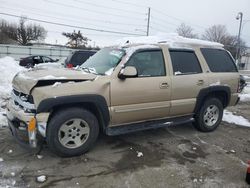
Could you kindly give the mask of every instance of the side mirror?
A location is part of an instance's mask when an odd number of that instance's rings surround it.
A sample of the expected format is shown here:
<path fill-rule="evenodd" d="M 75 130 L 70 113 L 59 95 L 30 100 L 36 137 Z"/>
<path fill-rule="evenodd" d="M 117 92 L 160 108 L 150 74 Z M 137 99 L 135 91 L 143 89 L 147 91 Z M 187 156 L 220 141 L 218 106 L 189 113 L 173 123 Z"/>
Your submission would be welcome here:
<path fill-rule="evenodd" d="M 118 73 L 118 78 L 123 79 L 129 78 L 133 78 L 138 76 L 137 69 L 133 66 L 128 66 L 126 67 L 120 71 L 119 75 Z"/>

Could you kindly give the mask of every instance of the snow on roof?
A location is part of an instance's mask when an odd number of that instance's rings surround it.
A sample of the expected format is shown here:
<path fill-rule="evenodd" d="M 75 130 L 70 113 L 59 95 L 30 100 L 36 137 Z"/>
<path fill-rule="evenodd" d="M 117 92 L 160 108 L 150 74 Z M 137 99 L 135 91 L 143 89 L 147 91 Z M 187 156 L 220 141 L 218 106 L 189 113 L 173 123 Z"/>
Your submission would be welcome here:
<path fill-rule="evenodd" d="M 223 45 L 219 43 L 215 42 L 213 42 L 197 39 L 193 39 L 187 38 L 180 36 L 176 33 L 160 33 L 154 36 L 147 36 L 133 37 L 129 37 L 123 38 L 117 41 L 117 43 L 119 46 L 123 46 L 135 44 L 157 44 L 162 43 L 168 45 L 168 46 L 173 48 L 178 47 L 182 47 L 201 46 L 221 47 L 223 47 Z"/>

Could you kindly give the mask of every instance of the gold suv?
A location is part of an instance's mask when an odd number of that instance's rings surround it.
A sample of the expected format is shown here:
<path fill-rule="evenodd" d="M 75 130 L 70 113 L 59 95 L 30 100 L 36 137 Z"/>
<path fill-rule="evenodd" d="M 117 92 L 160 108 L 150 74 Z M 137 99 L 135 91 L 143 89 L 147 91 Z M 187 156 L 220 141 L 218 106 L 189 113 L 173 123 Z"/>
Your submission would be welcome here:
<path fill-rule="evenodd" d="M 27 144 L 32 147 L 37 147 L 39 139 L 45 139 L 50 149 L 60 156 L 71 156 L 83 154 L 93 146 L 100 132 L 109 135 L 118 135 L 136 131 L 192 122 L 197 129 L 204 132 L 209 132 L 215 130 L 221 122 L 224 108 L 231 105 L 235 105 L 238 101 L 239 81 L 239 75 L 233 59 L 229 52 L 223 49 L 223 45 L 190 39 L 185 41 L 162 42 L 150 44 L 129 44 L 104 48 L 99 51 L 78 68 L 74 69 L 35 69 L 18 73 L 13 80 L 13 89 L 7 109 L 7 116 L 10 128 L 15 138 L 22 144 Z"/>

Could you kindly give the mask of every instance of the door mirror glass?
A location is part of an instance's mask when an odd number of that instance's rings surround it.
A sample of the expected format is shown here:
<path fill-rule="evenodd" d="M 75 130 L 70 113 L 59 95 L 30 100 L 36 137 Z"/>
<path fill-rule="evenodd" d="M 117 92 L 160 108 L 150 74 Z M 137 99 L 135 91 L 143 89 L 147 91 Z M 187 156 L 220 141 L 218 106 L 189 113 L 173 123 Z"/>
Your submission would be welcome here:
<path fill-rule="evenodd" d="M 118 76 L 120 79 L 133 78 L 138 76 L 137 69 L 135 67 L 131 66 L 126 66 L 125 68 L 121 70 Z"/>

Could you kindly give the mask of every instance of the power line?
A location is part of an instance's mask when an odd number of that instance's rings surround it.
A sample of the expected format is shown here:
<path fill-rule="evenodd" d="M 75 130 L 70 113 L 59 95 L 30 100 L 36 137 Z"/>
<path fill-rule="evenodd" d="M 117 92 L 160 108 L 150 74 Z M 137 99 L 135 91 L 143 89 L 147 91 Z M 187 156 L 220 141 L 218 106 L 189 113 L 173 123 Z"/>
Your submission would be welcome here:
<path fill-rule="evenodd" d="M 178 21 L 181 22 L 187 23 L 193 26 L 201 28 L 206 29 L 206 27 L 200 25 L 189 23 L 182 19 L 166 14 L 164 11 L 154 8 L 152 9 L 155 10 L 155 13 L 161 14 L 166 16 L 170 18 Z"/>
<path fill-rule="evenodd" d="M 84 2 L 80 0 L 74 0 L 82 4 L 87 4 L 92 6 L 104 8 L 114 10 L 121 11 L 125 12 L 132 13 L 140 15 L 146 15 L 146 13 L 142 13 L 134 11 L 132 11 L 124 9 L 117 8 L 106 6 L 102 6 L 104 5 L 97 4 L 90 2 L 88 2 L 84 1 Z"/>
<path fill-rule="evenodd" d="M 112 0 L 110 1 L 117 2 L 123 4 L 129 5 L 132 6 L 138 7 L 149 8 L 146 6 L 142 5 L 133 3 L 127 2 L 120 0 Z"/>
<path fill-rule="evenodd" d="M 122 22 L 118 22 L 103 20 L 90 18 L 86 18 L 91 21 L 91 20 L 94 21 L 103 23 L 119 25 L 124 25 L 140 27 L 146 27 L 146 25 L 138 24 L 126 23 Z M 30 9 L 44 12 L 48 12 L 50 14 L 62 15 L 60 17 L 65 17 L 63 16 L 70 17 L 76 17 L 75 15 L 65 14 L 61 14 L 58 12 L 51 12 L 47 10 L 43 10 L 31 7 L 29 7 L 25 5 L 25 7 Z M 29 10 L 29 11 L 26 10 L 26 9 L 19 7 L 15 7 L 15 9 L 12 8 L 12 7 L 17 5 L 15 3 L 15 5 L 9 4 L 12 6 L 11 8 L 9 7 L 2 7 L 5 8 L 16 11 L 17 10 L 19 9 L 20 11 L 24 11 L 26 12 L 24 13 L 29 12 L 35 15 L 37 15 L 35 14 L 42 16 L 49 17 L 46 13 L 46 16 L 41 14 L 38 14 L 37 12 L 33 13 L 35 12 Z M 81 24 L 83 19 L 78 19 L 78 17 L 75 19 L 81 21 Z M 55 18 L 58 19 L 55 17 L 50 16 L 51 18 Z M 61 20 L 63 18 L 61 18 L 57 18 Z M 69 19 L 67 17 L 68 21 Z M 65 19 L 66 21 L 66 19 L 64 18 L 63 19 Z"/>
<path fill-rule="evenodd" d="M 86 36 L 99 36 L 114 37 L 118 37 L 118 38 L 122 36 L 127 36 L 124 34 L 125 35 L 122 34 L 115 36 L 111 34 L 107 34 L 97 33 L 99 34 L 95 33 L 97 34 L 89 33 L 82 32 L 83 35 Z M 62 34 L 62 32 L 60 31 L 50 30 L 46 30 L 51 33 L 55 33 Z"/>
<path fill-rule="evenodd" d="M 85 24 L 91 25 L 96 27 L 100 27 L 100 25 L 96 25 L 92 23 L 86 22 L 82 23 L 84 22 L 80 21 L 82 22 L 74 20 L 73 19 L 63 18 L 66 22 L 67 21 L 71 21 L 72 23 L 72 21 L 76 23 Z M 32 13 L 30 14 L 32 14 L 45 17 L 50 18 L 57 19 L 61 19 L 59 20 L 63 19 L 59 17 L 45 15 L 37 13 L 33 13 L 32 11 L 25 11 L 25 13 L 30 12 Z M 7 7 L 7 9 L 14 10 L 15 10 L 15 11 L 19 9 L 15 9 Z M 113 28 L 109 28 L 105 26 L 104 25 L 105 29 L 115 29 Z M 147 26 L 142 26 L 145 27 Z M 121 22 L 120 24 L 122 24 Z"/>
<path fill-rule="evenodd" d="M 122 34 L 138 36 L 143 36 L 140 34 L 132 33 L 117 31 L 107 30 L 92 28 L 87 27 L 77 26 L 66 24 L 54 22 L 48 21 L 38 19 L 30 18 L 26 18 L 29 20 L 45 23 L 50 24 L 62 26 L 68 27 L 81 29 L 94 31 L 110 33 L 117 34 Z M 6 13 L 0 12 L 1 15 L 4 15 L 13 17 L 22 18 L 22 16 L 15 15 Z"/>
<path fill-rule="evenodd" d="M 68 4 L 50 1 L 51 0 L 44 0 L 42 1 L 57 5 L 63 6 L 68 8 L 69 7 L 76 9 L 82 10 L 83 12 L 83 10 L 88 12 L 104 15 L 108 15 L 121 17 L 126 18 L 141 20 L 142 19 L 140 19 L 133 17 L 128 16 L 124 16 L 120 14 L 116 14 L 104 12 L 101 11 L 91 10 L 85 8 L 74 6 Z"/>

